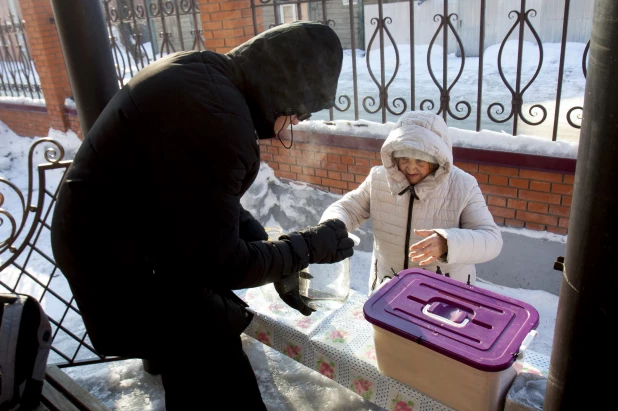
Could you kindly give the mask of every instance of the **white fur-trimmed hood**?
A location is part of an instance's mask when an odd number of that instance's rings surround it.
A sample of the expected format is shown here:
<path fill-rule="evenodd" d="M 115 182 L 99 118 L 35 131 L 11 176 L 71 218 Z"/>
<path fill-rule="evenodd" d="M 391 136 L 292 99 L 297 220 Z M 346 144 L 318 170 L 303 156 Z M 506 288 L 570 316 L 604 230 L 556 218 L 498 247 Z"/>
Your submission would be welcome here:
<path fill-rule="evenodd" d="M 442 184 L 448 177 L 453 166 L 452 145 L 447 126 L 442 118 L 430 112 L 415 111 L 404 114 L 390 133 L 382 146 L 381 153 L 382 162 L 387 172 L 387 180 L 391 194 L 397 194 L 410 185 L 405 176 L 398 168 L 393 158 L 393 152 L 398 150 L 411 149 L 417 150 L 427 154 L 437 159 L 439 167 L 436 172 L 428 176 L 415 186 L 415 192 L 419 198 L 423 198 Z"/>

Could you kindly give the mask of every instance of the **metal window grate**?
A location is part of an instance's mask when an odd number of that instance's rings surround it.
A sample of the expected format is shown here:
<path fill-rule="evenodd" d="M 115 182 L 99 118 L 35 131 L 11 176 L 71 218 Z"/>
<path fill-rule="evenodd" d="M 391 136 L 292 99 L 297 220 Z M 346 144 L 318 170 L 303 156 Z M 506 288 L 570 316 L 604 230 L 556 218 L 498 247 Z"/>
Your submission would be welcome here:
<path fill-rule="evenodd" d="M 150 63 L 166 55 L 177 51 L 194 50 L 206 50 L 201 21 L 198 0 L 103 0 L 106 22 L 120 86 L 122 86 L 141 69 Z"/>
<path fill-rule="evenodd" d="M 25 21 L 9 13 L 9 17 L 0 17 L 0 96 L 13 97 L 28 97 L 34 99 L 42 99 L 43 95 L 38 74 L 35 68 L 34 62 L 31 57 L 26 36 L 26 25 Z"/>

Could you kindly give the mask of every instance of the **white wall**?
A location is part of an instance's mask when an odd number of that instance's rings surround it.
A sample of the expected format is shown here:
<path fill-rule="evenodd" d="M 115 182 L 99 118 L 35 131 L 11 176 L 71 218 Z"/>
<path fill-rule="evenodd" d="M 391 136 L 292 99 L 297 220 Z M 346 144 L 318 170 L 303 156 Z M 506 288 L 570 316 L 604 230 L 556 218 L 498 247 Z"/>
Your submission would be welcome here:
<path fill-rule="evenodd" d="M 415 44 L 429 44 L 439 26 L 439 22 L 435 22 L 433 19 L 436 14 L 442 14 L 443 10 L 443 5 L 442 1 L 426 1 L 420 7 L 415 0 L 412 4 L 414 8 Z M 383 18 L 390 17 L 391 23 L 387 23 L 386 27 L 394 38 L 396 44 L 410 44 L 410 2 L 398 2 L 396 3 L 388 3 L 382 5 L 383 13 Z M 376 30 L 378 24 L 372 24 L 372 19 L 378 18 L 379 14 L 378 4 L 371 4 L 364 7 L 365 47 L 366 50 L 373 34 Z M 379 31 L 372 45 L 372 49 L 379 48 Z M 456 6 L 458 1 L 454 0 L 449 0 L 449 10 Z M 385 46 L 391 45 L 390 40 L 384 35 Z M 436 41 L 438 45 L 442 45 L 441 34 Z M 454 35 L 449 36 L 449 42 L 454 42 Z"/>
<path fill-rule="evenodd" d="M 459 18 L 455 21 L 451 20 L 461 39 L 467 56 L 478 56 L 480 29 L 480 0 L 448 0 L 448 14 L 456 13 Z M 526 10 L 536 9 L 536 15 L 529 14 L 530 21 L 543 43 L 561 41 L 565 0 L 526 0 Z M 515 23 L 515 18 L 510 18 L 511 11 L 520 11 L 521 0 L 486 1 L 485 48 L 502 42 L 508 31 Z M 416 45 L 429 44 L 440 24 L 434 20 L 434 16 L 443 14 L 443 0 L 429 0 L 419 5 L 413 0 L 415 29 L 414 36 Z M 571 1 L 569 17 L 567 41 L 585 43 L 590 39 L 594 1 L 590 0 Z M 410 2 L 405 2 L 382 4 L 383 17 L 390 17 L 393 23 L 385 25 L 394 38 L 396 44 L 410 44 Z M 365 5 L 365 50 L 377 26 L 370 21 L 379 16 L 378 4 Z M 449 32 L 448 41 L 448 53 L 456 52 L 458 47 L 454 35 Z M 527 26 L 524 32 L 524 40 L 533 42 L 536 40 Z M 518 26 L 508 39 L 518 39 L 519 27 Z M 372 49 L 379 48 L 379 32 L 372 45 Z M 442 37 L 441 32 L 434 43 L 442 47 Z M 392 45 L 385 33 L 385 46 Z"/>

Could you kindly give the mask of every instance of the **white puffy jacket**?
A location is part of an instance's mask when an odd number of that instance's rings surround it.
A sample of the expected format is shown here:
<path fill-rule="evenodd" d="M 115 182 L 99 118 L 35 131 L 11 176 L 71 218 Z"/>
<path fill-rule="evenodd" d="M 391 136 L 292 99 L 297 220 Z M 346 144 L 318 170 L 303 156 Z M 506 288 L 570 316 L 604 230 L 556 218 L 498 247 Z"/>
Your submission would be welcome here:
<path fill-rule="evenodd" d="M 447 239 L 448 249 L 447 257 L 422 268 L 433 271 L 439 267 L 442 273 L 460 281 L 475 284 L 476 272 L 474 264 L 488 261 L 498 256 L 503 244 L 501 234 L 490 213 L 475 178 L 453 165 L 451 142 L 446 124 L 440 117 L 428 112 L 410 112 L 403 115 L 381 148 L 382 166 L 373 167 L 364 182 L 355 190 L 348 193 L 327 208 L 319 222 L 332 218 L 341 219 L 352 232 L 368 219 L 372 219 L 374 241 L 369 283 L 369 292 L 382 283 L 385 276 L 391 277 L 403 269 L 407 259 L 408 268 L 418 267 L 418 263 L 409 260 L 409 246 L 425 238 L 414 235 L 413 229 L 431 229 Z M 392 157 L 392 151 L 411 147 L 437 158 L 440 168 L 414 186 L 416 197 L 411 204 L 411 187 L 404 174 L 399 171 Z M 408 208 L 412 207 L 411 224 L 408 224 Z M 410 238 L 406 245 L 406 230 L 410 230 Z"/>

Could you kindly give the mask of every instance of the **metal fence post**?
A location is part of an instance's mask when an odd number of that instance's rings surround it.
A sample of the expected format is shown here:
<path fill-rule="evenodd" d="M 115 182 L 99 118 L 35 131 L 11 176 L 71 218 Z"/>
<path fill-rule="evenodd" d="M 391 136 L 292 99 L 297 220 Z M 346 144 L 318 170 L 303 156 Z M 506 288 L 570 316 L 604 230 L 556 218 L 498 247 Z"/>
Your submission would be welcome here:
<path fill-rule="evenodd" d="M 618 237 L 616 233 L 618 218 L 616 207 L 618 200 L 618 119 L 616 112 L 618 57 L 618 6 L 615 0 L 596 0 L 594 7 L 588 74 L 585 93 L 583 118 L 580 137 L 565 262 L 558 306 L 553 348 L 543 409 L 547 411 L 584 409 L 595 410 L 607 409 L 615 398 L 615 378 L 611 376 L 618 364 L 613 352 L 616 347 L 613 329 L 617 323 L 618 307 L 615 301 L 618 288 L 618 278 L 614 257 L 618 255 Z"/>
<path fill-rule="evenodd" d="M 101 0 L 51 0 L 53 11 L 75 101 L 84 138 L 106 105 L 118 90 L 118 82 L 102 8 Z"/>

